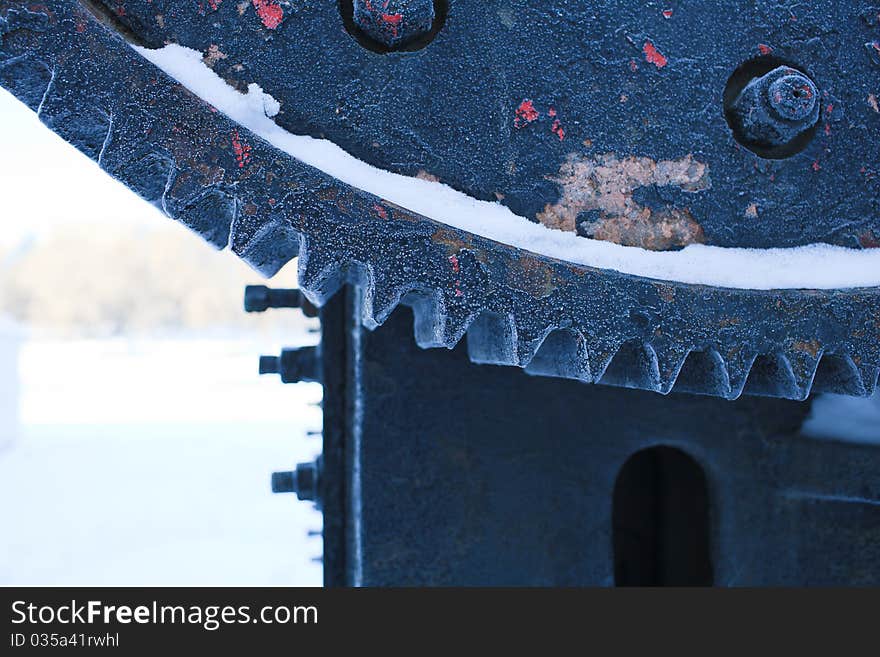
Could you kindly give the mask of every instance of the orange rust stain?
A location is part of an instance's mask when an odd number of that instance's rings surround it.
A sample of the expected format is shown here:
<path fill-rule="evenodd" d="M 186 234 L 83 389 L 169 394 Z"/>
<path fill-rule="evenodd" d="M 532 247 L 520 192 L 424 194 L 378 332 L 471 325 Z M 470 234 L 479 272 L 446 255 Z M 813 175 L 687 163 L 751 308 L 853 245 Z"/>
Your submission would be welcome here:
<path fill-rule="evenodd" d="M 225 176 L 225 169 L 222 167 L 205 163 L 197 163 L 193 168 L 203 175 L 202 186 L 208 186 L 215 185 L 221 182 Z"/>
<path fill-rule="evenodd" d="M 439 177 L 424 170 L 419 170 L 416 174 L 415 178 L 422 180 L 433 182 L 441 182 Z"/>
<path fill-rule="evenodd" d="M 756 204 L 752 203 L 746 208 L 745 215 L 747 218 L 754 219 L 758 218 L 759 214 L 759 210 Z"/>
<path fill-rule="evenodd" d="M 672 303 L 675 299 L 675 290 L 672 286 L 666 285 L 656 285 L 656 287 L 661 298 L 661 299 L 667 303 Z"/>
<path fill-rule="evenodd" d="M 212 69 L 216 62 L 227 58 L 226 54 L 222 52 L 216 44 L 211 44 L 203 57 L 203 62 Z"/>
<path fill-rule="evenodd" d="M 546 298 L 559 286 L 552 266 L 531 256 L 525 255 L 511 262 L 507 270 L 506 278 L 508 285 L 524 292 L 536 298 Z"/>
<path fill-rule="evenodd" d="M 319 189 L 316 193 L 316 197 L 320 200 L 336 200 L 339 195 L 339 191 L 338 188 L 331 186 L 326 186 Z"/>
<path fill-rule="evenodd" d="M 653 250 L 668 250 L 706 241 L 702 228 L 687 209 L 671 207 L 652 209 L 641 205 L 634 200 L 633 195 L 636 189 L 648 186 L 676 186 L 686 192 L 696 193 L 709 189 L 711 185 L 707 165 L 696 160 L 692 155 L 676 160 L 658 162 L 646 157 L 619 157 L 611 152 L 591 159 L 578 154 L 572 154 L 561 167 L 558 177 L 550 178 L 561 186 L 560 200 L 553 204 L 549 204 L 536 216 L 540 222 L 550 228 L 572 232 L 576 231 L 579 217 L 585 212 L 598 211 L 600 218 L 584 224 L 587 234 L 596 239 Z"/>
<path fill-rule="evenodd" d="M 816 340 L 814 339 L 810 341 L 797 341 L 792 344 L 792 350 L 795 351 L 808 354 L 815 359 L 821 353 L 822 345 Z"/>
<path fill-rule="evenodd" d="M 460 250 L 472 247 L 469 239 L 462 239 L 460 234 L 444 228 L 439 228 L 431 237 L 432 241 L 445 246 L 449 255 L 457 254 Z"/>

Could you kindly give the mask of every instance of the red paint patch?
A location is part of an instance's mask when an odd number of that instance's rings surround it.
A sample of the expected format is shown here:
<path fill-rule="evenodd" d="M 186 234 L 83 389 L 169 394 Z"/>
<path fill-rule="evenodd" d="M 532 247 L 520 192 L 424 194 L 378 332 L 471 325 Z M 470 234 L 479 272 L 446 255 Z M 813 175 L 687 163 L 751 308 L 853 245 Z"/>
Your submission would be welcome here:
<path fill-rule="evenodd" d="M 646 59 L 649 63 L 653 64 L 658 68 L 663 68 L 668 64 L 668 60 L 654 45 L 651 41 L 646 41 L 644 45 L 643 50 Z"/>
<path fill-rule="evenodd" d="M 276 0 L 252 0 L 252 3 L 263 25 L 268 29 L 275 29 L 279 26 L 283 19 L 284 14 L 283 9 Z"/>
<path fill-rule="evenodd" d="M 458 257 L 454 254 L 448 257 L 448 259 L 451 264 L 453 273 L 458 275 L 460 272 L 460 265 Z M 454 292 L 456 297 L 460 297 L 464 295 L 460 288 L 461 282 L 459 279 L 454 282 Z"/>
<path fill-rule="evenodd" d="M 398 30 L 403 18 L 402 14 L 391 14 L 383 13 L 380 18 L 385 25 L 388 26 L 394 37 L 398 37 Z"/>
<path fill-rule="evenodd" d="M 211 9 L 215 11 L 218 10 L 222 3 L 222 0 L 208 0 L 208 3 Z"/>
<path fill-rule="evenodd" d="M 237 130 L 232 133 L 232 145 L 235 158 L 239 168 L 244 168 L 250 159 L 252 150 L 251 146 L 242 140 Z"/>
<path fill-rule="evenodd" d="M 558 119 L 556 119 L 553 123 L 551 130 L 560 140 L 560 141 L 564 141 L 565 137 L 565 131 Z"/>
<path fill-rule="evenodd" d="M 388 216 L 388 212 L 383 206 L 379 204 L 375 204 L 373 207 L 379 217 L 384 220 L 387 220 Z"/>
<path fill-rule="evenodd" d="M 629 65 L 630 71 L 634 72 L 638 71 L 638 64 L 636 60 L 635 59 L 631 59 Z"/>
<path fill-rule="evenodd" d="M 820 162 L 817 160 L 813 162 L 812 167 L 813 171 L 818 172 L 822 169 Z"/>
<path fill-rule="evenodd" d="M 518 129 L 524 128 L 531 123 L 537 120 L 540 116 L 539 112 L 535 108 L 533 102 L 527 99 L 522 101 L 522 102 L 515 112 L 514 127 Z"/>
<path fill-rule="evenodd" d="M 758 49 L 761 55 L 765 56 L 769 55 L 773 53 L 773 49 L 771 46 L 764 44 L 759 44 Z"/>
<path fill-rule="evenodd" d="M 671 9 L 667 9 L 662 12 L 663 17 L 666 19 L 671 19 L 673 16 L 674 12 L 675 11 Z"/>

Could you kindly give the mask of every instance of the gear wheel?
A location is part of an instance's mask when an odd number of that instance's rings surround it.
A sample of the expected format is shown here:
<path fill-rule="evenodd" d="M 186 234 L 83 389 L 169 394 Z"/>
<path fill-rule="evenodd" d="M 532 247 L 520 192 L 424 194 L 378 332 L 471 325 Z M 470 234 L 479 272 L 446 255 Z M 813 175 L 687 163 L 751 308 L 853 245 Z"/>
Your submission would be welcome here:
<path fill-rule="evenodd" d="M 415 310 L 415 338 L 421 347 L 454 347 L 466 334 L 469 355 L 473 362 L 517 366 L 530 373 L 668 393 L 674 390 L 736 399 L 744 393 L 801 400 L 818 391 L 864 396 L 874 393 L 880 371 L 880 288 L 763 291 L 735 289 L 654 280 L 556 260 L 481 237 L 416 214 L 340 182 L 296 160 L 223 115 L 141 57 L 119 35 L 156 46 L 158 23 L 135 11 L 125 11 L 126 21 L 106 10 L 107 3 L 48 0 L 37 8 L 22 2 L 0 2 L 0 83 L 40 115 L 41 121 L 146 200 L 222 249 L 226 247 L 267 276 L 298 255 L 301 288 L 312 303 L 322 304 L 345 283 L 359 284 L 365 292 L 364 324 L 378 327 L 401 302 Z M 660 69 L 665 58 L 649 40 L 644 39 L 647 65 Z M 264 42 L 277 37 L 275 20 L 254 27 Z M 846 246 L 852 236 L 837 230 L 835 240 Z"/>

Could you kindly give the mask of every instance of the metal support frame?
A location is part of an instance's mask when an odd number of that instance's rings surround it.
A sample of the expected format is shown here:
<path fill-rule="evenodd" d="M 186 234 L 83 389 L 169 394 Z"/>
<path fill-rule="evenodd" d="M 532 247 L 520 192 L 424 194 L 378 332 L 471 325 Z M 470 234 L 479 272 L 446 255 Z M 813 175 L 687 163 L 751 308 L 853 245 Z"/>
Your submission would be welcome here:
<path fill-rule="evenodd" d="M 880 478 L 880 450 L 873 447 L 813 440 L 798 434 L 810 403 L 748 397 L 734 402 L 683 394 L 667 396 L 528 375 L 516 369 L 471 364 L 463 344 L 452 350 L 422 350 L 411 342 L 412 312 L 401 308 L 378 331 L 365 331 L 359 324 L 359 291 L 348 286 L 322 309 L 324 369 L 324 470 L 322 478 L 325 585 L 614 585 L 618 561 L 652 558 L 616 545 L 632 523 L 633 496 L 664 497 L 669 515 L 654 532 L 655 560 L 635 583 L 706 583 L 681 564 L 700 537 L 694 536 L 684 503 L 689 492 L 687 478 L 675 472 L 663 489 L 618 493 L 622 469 L 633 456 L 656 447 L 670 448 L 689 457 L 705 478 L 708 504 L 707 536 L 713 585 L 831 585 L 880 583 Z"/>

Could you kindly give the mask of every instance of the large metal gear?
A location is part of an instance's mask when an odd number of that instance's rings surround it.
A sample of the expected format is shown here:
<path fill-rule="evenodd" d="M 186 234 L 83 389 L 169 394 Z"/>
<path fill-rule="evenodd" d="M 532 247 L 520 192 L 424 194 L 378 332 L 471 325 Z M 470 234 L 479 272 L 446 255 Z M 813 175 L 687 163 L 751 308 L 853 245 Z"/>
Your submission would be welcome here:
<path fill-rule="evenodd" d="M 435 3 L 435 18 L 391 19 L 392 28 L 361 29 L 371 18 L 332 3 L 48 0 L 42 3 L 0 1 L 0 83 L 40 115 L 44 123 L 141 196 L 221 249 L 226 246 L 265 275 L 299 255 L 300 283 L 309 300 L 321 305 L 346 281 L 365 289 L 364 324 L 378 327 L 401 302 L 414 309 L 416 340 L 421 347 L 454 347 L 465 335 L 473 362 L 518 366 L 531 373 L 668 393 L 677 390 L 735 399 L 744 393 L 803 400 L 815 391 L 870 396 L 880 374 L 880 288 L 757 291 L 653 280 L 555 260 L 450 227 L 348 186 L 289 156 L 223 115 L 137 54 L 127 41 L 155 48 L 171 41 L 197 50 L 231 86 L 258 83 L 286 107 L 276 122 L 290 131 L 328 137 L 362 160 L 400 173 L 435 177 L 479 199 L 499 199 L 518 214 L 590 237 L 651 249 L 673 249 L 697 242 L 723 247 L 782 248 L 821 242 L 862 250 L 880 245 L 880 180 L 876 173 L 880 117 L 875 94 L 879 11 L 861 2 L 798 9 L 797 19 L 773 3 L 726 3 L 722 18 L 716 8 L 663 9 L 618 2 Z M 669 185 L 654 180 L 625 190 L 625 211 L 577 201 L 577 169 L 593 154 L 624 163 L 697 162 L 712 173 Z M 766 87 L 802 95 L 772 104 L 764 120 L 743 108 Z M 804 94 L 822 94 L 818 112 L 799 106 Z M 661 231 L 639 219 L 646 210 L 665 220 Z"/>

